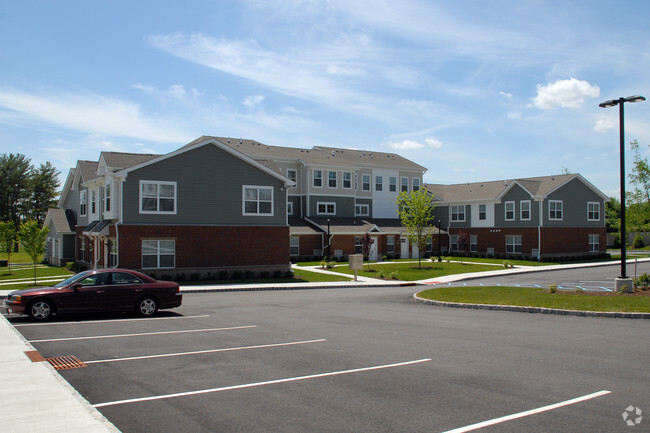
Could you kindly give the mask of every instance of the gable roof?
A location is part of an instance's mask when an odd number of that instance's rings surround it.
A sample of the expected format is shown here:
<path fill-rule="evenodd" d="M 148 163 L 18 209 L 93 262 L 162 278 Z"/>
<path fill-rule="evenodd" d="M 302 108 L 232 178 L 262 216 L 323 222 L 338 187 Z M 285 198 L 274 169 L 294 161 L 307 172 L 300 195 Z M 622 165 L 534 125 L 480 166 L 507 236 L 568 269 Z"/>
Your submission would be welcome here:
<path fill-rule="evenodd" d="M 44 221 L 44 227 L 46 227 L 51 223 L 53 224 L 55 229 L 56 233 L 74 233 L 75 231 L 76 221 L 73 212 L 69 209 L 53 208 L 49 208 Z"/>
<path fill-rule="evenodd" d="M 425 184 L 424 186 L 430 193 L 434 194 L 434 202 L 464 202 L 487 201 L 498 201 L 502 197 L 516 185 L 524 189 L 534 198 L 545 198 L 550 194 L 576 178 L 583 183 L 603 199 L 608 201 L 608 197 L 595 187 L 583 177 L 579 174 L 564 174 L 557 175 L 495 181 L 448 185 L 434 184 Z"/>
<path fill-rule="evenodd" d="M 209 139 L 214 139 L 257 160 L 288 160 L 301 161 L 306 164 L 313 165 L 335 165 L 344 167 L 375 166 L 383 166 L 425 172 L 426 168 L 394 153 L 390 153 L 320 146 L 315 146 L 310 149 L 267 145 L 254 140 L 244 139 L 237 139 L 221 137 L 203 136 L 186 146 Z"/>
<path fill-rule="evenodd" d="M 134 166 L 162 156 L 158 154 L 143 154 L 135 153 L 113 152 L 101 152 L 100 157 L 100 161 L 103 159 L 107 167 L 118 170 Z"/>

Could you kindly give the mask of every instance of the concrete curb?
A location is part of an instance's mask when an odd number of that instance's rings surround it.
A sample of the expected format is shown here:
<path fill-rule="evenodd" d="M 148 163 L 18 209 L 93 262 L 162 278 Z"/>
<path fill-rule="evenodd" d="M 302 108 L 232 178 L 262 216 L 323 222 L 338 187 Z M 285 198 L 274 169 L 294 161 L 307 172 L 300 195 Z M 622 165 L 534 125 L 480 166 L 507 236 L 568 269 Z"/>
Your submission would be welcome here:
<path fill-rule="evenodd" d="M 586 317 L 620 318 L 629 319 L 650 319 L 650 313 L 634 313 L 612 312 L 600 312 L 556 309 L 537 307 L 514 306 L 504 305 L 477 304 L 465 303 L 456 303 L 432 300 L 421 298 L 414 294 L 413 299 L 415 303 L 425 304 L 432 306 L 438 306 L 454 308 L 476 309 L 505 311 L 527 313 L 563 315 Z"/>

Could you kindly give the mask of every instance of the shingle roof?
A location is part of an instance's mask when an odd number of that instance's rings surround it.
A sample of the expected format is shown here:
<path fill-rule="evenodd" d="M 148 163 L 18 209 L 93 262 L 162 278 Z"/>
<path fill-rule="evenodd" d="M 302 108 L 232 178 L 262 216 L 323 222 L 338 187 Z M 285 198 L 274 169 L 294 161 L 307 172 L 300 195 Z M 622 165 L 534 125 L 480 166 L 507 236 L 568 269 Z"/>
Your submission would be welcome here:
<path fill-rule="evenodd" d="M 527 190 L 532 196 L 543 197 L 560 186 L 575 178 L 579 177 L 579 174 L 566 174 L 559 175 L 527 178 L 495 181 L 448 185 L 434 184 L 427 184 L 423 186 L 430 192 L 434 194 L 434 201 L 453 202 L 483 200 L 496 200 L 507 189 L 515 182 Z"/>
<path fill-rule="evenodd" d="M 57 233 L 65 233 L 74 232 L 76 223 L 73 212 L 69 209 L 55 208 L 49 208 L 46 216 L 46 220 L 51 220 Z"/>
<path fill-rule="evenodd" d="M 122 153 L 124 152 L 102 152 L 100 158 L 103 157 L 108 167 L 118 169 L 122 169 L 131 167 L 151 160 L 161 156 L 156 154 Z"/>
<path fill-rule="evenodd" d="M 82 183 L 87 181 L 92 180 L 98 177 L 97 172 L 98 162 L 81 160 L 77 162 L 81 171 L 80 176 L 81 174 Z"/>

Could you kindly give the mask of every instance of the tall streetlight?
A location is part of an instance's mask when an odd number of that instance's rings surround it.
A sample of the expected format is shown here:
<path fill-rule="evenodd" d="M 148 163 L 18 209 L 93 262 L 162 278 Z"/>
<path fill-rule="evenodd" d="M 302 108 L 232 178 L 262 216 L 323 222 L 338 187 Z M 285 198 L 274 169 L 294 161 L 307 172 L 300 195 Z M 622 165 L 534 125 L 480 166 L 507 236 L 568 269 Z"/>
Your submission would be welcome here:
<path fill-rule="evenodd" d="M 625 161 L 624 154 L 625 148 L 624 125 L 624 103 L 640 102 L 646 100 L 644 96 L 635 95 L 637 96 L 622 97 L 618 99 L 605 101 L 599 104 L 600 107 L 605 108 L 612 107 L 618 105 L 619 109 L 620 148 L 620 167 L 621 213 L 620 235 L 621 241 L 621 274 L 616 283 L 616 289 L 618 290 L 626 285 L 628 291 L 633 291 L 632 282 L 627 278 L 626 267 L 626 245 L 625 204 Z"/>

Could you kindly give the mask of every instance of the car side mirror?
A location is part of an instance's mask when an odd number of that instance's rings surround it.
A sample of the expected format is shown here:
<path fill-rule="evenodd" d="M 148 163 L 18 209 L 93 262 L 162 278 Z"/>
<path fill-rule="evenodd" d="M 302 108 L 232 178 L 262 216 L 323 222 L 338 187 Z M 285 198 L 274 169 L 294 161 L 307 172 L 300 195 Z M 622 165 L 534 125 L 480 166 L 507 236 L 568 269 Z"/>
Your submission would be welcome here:
<path fill-rule="evenodd" d="M 82 284 L 80 283 L 76 283 L 71 286 L 71 287 L 75 292 L 79 292 L 79 290 L 82 286 Z"/>

